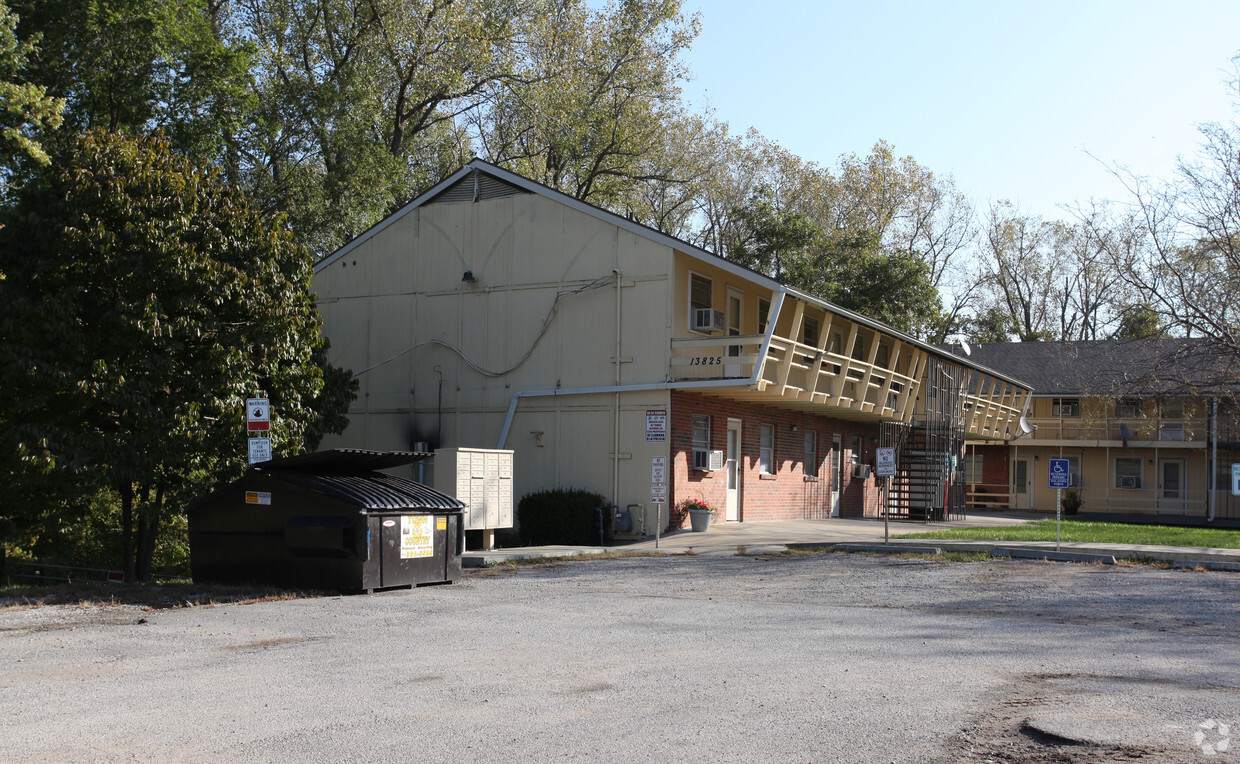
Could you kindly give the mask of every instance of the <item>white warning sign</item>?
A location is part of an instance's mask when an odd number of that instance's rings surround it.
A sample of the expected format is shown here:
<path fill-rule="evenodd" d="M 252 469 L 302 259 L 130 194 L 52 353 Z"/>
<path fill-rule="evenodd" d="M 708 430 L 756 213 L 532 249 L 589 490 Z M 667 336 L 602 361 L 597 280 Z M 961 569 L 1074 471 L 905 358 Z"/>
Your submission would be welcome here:
<path fill-rule="evenodd" d="M 417 516 L 409 516 L 401 516 L 401 536 L 400 555 L 401 559 L 423 558 L 434 557 L 434 533 L 433 516 L 429 515 Z"/>

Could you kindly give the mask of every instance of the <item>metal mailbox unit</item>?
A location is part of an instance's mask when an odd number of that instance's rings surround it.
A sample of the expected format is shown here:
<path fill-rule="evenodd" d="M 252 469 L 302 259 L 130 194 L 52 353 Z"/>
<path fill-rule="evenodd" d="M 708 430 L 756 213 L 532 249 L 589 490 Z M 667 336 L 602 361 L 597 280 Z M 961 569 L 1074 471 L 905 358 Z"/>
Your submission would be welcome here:
<path fill-rule="evenodd" d="M 379 589 L 449 582 L 461 577 L 461 555 L 464 549 L 463 511 L 465 504 L 427 486 L 376 470 L 405 466 L 430 455 L 426 453 L 337 449 L 269 461 L 251 467 L 242 478 L 193 503 L 188 509 L 191 568 L 194 582 L 245 583 L 369 592 Z"/>

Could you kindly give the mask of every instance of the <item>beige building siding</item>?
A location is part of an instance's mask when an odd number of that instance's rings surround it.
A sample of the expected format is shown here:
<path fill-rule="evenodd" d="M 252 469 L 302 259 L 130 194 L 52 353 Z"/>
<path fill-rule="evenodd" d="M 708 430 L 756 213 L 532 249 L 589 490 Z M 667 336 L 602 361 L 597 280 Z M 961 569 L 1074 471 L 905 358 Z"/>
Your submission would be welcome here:
<path fill-rule="evenodd" d="M 517 391 L 589 388 L 616 384 L 617 299 L 620 307 L 620 383 L 661 382 L 666 378 L 672 306 L 679 303 L 669 292 L 670 248 L 532 193 L 474 203 L 432 203 L 413 209 L 318 272 L 313 282 L 334 362 L 359 372 L 359 396 L 351 408 L 349 429 L 322 445 L 407 450 L 419 441 L 466 447 L 496 448 L 513 395 Z M 515 448 L 516 496 L 542 488 L 612 486 L 616 394 L 522 398 L 505 447 Z M 645 444 L 645 411 L 669 406 L 667 390 L 621 394 L 618 504 L 650 501 L 650 457 L 668 454 L 667 444 Z M 465 271 L 473 272 L 474 283 L 461 281 Z"/>

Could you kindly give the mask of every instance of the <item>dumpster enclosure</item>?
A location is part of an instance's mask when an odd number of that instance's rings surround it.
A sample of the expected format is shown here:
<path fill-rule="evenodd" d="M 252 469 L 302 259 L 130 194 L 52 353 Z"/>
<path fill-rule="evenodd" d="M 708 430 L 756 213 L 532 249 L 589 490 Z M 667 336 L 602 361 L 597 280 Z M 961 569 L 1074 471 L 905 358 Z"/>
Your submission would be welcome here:
<path fill-rule="evenodd" d="M 415 481 L 376 471 L 411 464 L 431 454 L 338 449 L 267 461 L 251 467 L 244 476 L 187 507 L 192 575 L 195 582 L 270 584 L 277 586 L 371 592 L 378 589 L 450 582 L 460 578 L 464 539 L 462 502 Z"/>

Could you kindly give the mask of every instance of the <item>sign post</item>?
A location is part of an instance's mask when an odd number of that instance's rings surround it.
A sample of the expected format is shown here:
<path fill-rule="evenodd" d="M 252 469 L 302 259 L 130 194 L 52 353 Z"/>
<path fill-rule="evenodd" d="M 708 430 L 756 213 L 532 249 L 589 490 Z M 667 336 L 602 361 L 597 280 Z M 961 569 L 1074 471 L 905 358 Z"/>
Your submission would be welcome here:
<path fill-rule="evenodd" d="M 895 447 L 881 447 L 876 450 L 876 476 L 883 479 L 883 498 L 884 536 L 884 543 L 889 544 L 889 526 L 887 501 L 889 497 L 890 479 L 895 475 Z"/>
<path fill-rule="evenodd" d="M 1062 489 L 1070 487 L 1070 460 L 1061 458 L 1051 458 L 1050 462 L 1049 475 L 1049 488 L 1056 488 L 1056 551 L 1060 550 L 1062 502 Z"/>

